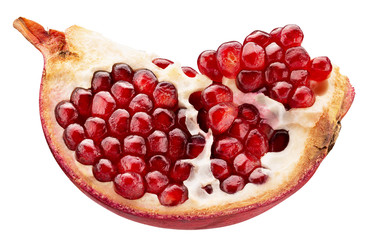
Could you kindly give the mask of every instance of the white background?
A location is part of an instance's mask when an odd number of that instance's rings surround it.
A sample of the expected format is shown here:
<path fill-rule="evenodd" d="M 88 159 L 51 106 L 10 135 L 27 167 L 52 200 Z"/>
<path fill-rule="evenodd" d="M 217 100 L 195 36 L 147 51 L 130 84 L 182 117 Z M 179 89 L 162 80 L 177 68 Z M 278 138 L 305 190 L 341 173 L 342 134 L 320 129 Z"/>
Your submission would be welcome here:
<path fill-rule="evenodd" d="M 254 1 L 126 1 L 56 1 L 9 1 L 0 8 L 1 41 L 0 106 L 0 141 L 1 155 L 0 176 L 0 239 L 125 239 L 129 238 L 140 239 L 263 239 L 365 239 L 366 192 L 365 121 L 366 104 L 365 51 L 366 38 L 365 29 L 366 18 L 362 1 L 273 1 L 258 3 Z M 297 193 L 274 208 L 248 221 L 224 228 L 193 231 L 180 231 L 147 226 L 124 219 L 101 207 L 85 196 L 69 181 L 53 159 L 43 135 L 38 112 L 38 92 L 43 64 L 42 55 L 24 39 L 12 26 L 12 21 L 20 16 L 34 20 L 49 28 L 64 30 L 73 23 L 99 32 L 116 41 L 138 49 L 143 49 L 196 68 L 196 59 L 200 52 L 207 49 L 215 49 L 223 42 L 233 40 L 243 41 L 244 37 L 252 31 L 258 29 L 269 31 L 276 27 L 291 23 L 299 24 L 305 33 L 304 46 L 312 56 L 328 55 L 333 62 L 341 67 L 341 72 L 349 77 L 356 90 L 356 97 L 353 105 L 343 122 L 343 127 L 336 145 L 310 181 Z"/>

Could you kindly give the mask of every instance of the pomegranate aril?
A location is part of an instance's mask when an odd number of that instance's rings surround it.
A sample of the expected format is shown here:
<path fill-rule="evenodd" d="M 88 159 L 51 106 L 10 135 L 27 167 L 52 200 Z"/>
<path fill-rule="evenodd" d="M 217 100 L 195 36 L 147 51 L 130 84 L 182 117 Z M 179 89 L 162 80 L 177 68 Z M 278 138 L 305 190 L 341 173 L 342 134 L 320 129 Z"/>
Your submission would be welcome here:
<path fill-rule="evenodd" d="M 166 174 L 169 172 L 170 166 L 170 162 L 165 156 L 161 155 L 155 155 L 149 159 L 148 164 L 150 171 L 159 171 L 164 174 Z"/>
<path fill-rule="evenodd" d="M 176 122 L 178 127 L 185 131 L 185 132 L 189 132 L 188 131 L 186 124 L 186 109 L 179 109 L 179 110 L 176 117 L 177 117 Z"/>
<path fill-rule="evenodd" d="M 243 153 L 241 154 L 240 154 L 235 158 L 233 162 L 233 166 L 235 170 L 236 173 L 244 177 L 245 177 L 249 174 L 256 168 L 260 166 L 260 160 L 255 158 L 256 157 L 249 157 L 245 154 Z"/>
<path fill-rule="evenodd" d="M 114 64 L 112 68 L 111 75 L 113 82 L 123 81 L 132 82 L 133 72 L 133 71 L 129 65 L 122 63 L 116 63 L 118 64 Z"/>
<path fill-rule="evenodd" d="M 197 62 L 198 68 L 200 72 L 210 78 L 212 81 L 217 82 L 222 82 L 222 75 L 217 64 L 216 51 L 212 50 L 206 50 L 199 55 Z"/>
<path fill-rule="evenodd" d="M 104 91 L 100 91 L 95 95 L 94 96 L 92 104 L 92 115 L 96 117 L 99 117 L 105 120 L 109 119 L 108 118 L 113 112 L 116 108 L 116 103 L 114 99 L 109 92 Z"/>
<path fill-rule="evenodd" d="M 119 160 L 121 156 L 122 151 L 121 150 L 121 145 L 118 139 L 111 137 L 106 137 L 106 138 L 102 140 L 100 145 L 101 147 L 101 149 L 105 157 L 113 162 L 115 162 Z"/>
<path fill-rule="evenodd" d="M 151 96 L 155 88 L 158 83 L 158 81 L 156 77 L 152 71 L 146 69 L 142 69 L 135 72 L 133 77 L 132 82 L 135 88 L 139 93 L 143 93 L 148 95 Z"/>
<path fill-rule="evenodd" d="M 191 159 L 195 158 L 203 151 L 205 144 L 205 138 L 201 135 L 193 135 L 190 139 L 189 143 L 187 145 L 187 157 Z"/>
<path fill-rule="evenodd" d="M 146 185 L 146 191 L 150 193 L 157 194 L 161 193 L 164 189 L 169 183 L 169 180 L 167 176 L 158 171 L 153 171 L 148 173 L 147 173 L 145 177 Z"/>
<path fill-rule="evenodd" d="M 175 206 L 184 203 L 188 198 L 188 190 L 184 185 L 178 184 L 169 184 L 158 196 L 159 202 L 164 206 Z"/>
<path fill-rule="evenodd" d="M 322 56 L 324 57 L 317 57 L 311 60 L 310 64 L 309 69 L 311 80 L 317 81 L 319 81 L 317 82 L 326 80 L 329 76 L 332 70 L 332 65 L 330 60 L 328 57 Z"/>
<path fill-rule="evenodd" d="M 201 94 L 201 101 L 205 109 L 208 110 L 215 105 L 219 103 L 230 102 L 234 101 L 233 100 L 233 91 L 226 86 L 221 84 L 212 84 L 203 90 Z"/>
<path fill-rule="evenodd" d="M 119 174 L 117 175 L 114 180 L 114 187 L 116 192 L 123 197 L 127 199 L 131 199 L 131 200 L 140 198 L 144 195 L 145 191 L 145 186 L 144 181 L 140 174 L 133 172 L 125 172 L 127 173 Z"/>
<path fill-rule="evenodd" d="M 253 92 L 258 90 L 264 86 L 264 75 L 262 71 L 246 70 L 241 70 L 237 76 L 236 81 L 236 85 L 238 89 L 245 93 L 249 92 Z"/>
<path fill-rule="evenodd" d="M 161 58 L 156 58 L 152 60 L 153 63 L 160 68 L 164 69 L 175 62 L 172 61 L 167 59 Z"/>
<path fill-rule="evenodd" d="M 208 132 L 207 117 L 207 111 L 203 109 L 200 109 L 198 112 L 197 117 L 197 121 L 201 130 L 205 131 L 203 132 Z"/>
<path fill-rule="evenodd" d="M 130 119 L 130 115 L 126 110 L 122 109 L 116 109 L 118 110 L 114 111 L 108 120 L 108 126 L 110 131 L 112 135 L 118 138 L 121 138 L 126 135 L 129 131 Z"/>
<path fill-rule="evenodd" d="M 245 121 L 251 125 L 255 125 L 259 122 L 260 118 L 259 113 L 256 107 L 250 104 L 241 104 L 243 105 L 239 106 L 239 116 Z"/>
<path fill-rule="evenodd" d="M 260 132 L 264 134 L 267 138 L 268 139 L 270 139 L 273 134 L 274 130 L 270 125 L 264 122 L 264 120 L 261 120 L 257 127 Z"/>
<path fill-rule="evenodd" d="M 272 43 L 268 45 L 265 49 L 266 55 L 267 64 L 271 64 L 270 63 L 283 61 L 284 56 L 284 52 L 283 50 L 277 43 L 273 42 Z"/>
<path fill-rule="evenodd" d="M 219 159 L 211 159 L 211 171 L 213 175 L 216 179 L 223 180 L 230 176 L 230 174 L 231 172 L 227 162 L 225 160 Z"/>
<path fill-rule="evenodd" d="M 130 132 L 133 133 L 140 135 L 145 136 L 152 132 L 153 128 L 153 121 L 151 116 L 144 112 L 136 112 L 132 117 L 130 123 Z"/>
<path fill-rule="evenodd" d="M 296 88 L 292 96 L 289 100 L 289 106 L 292 108 L 304 108 L 309 107 L 313 105 L 315 101 L 315 96 L 312 90 L 309 88 L 305 86 L 298 86 L 300 87 Z"/>
<path fill-rule="evenodd" d="M 251 42 L 247 42 L 243 47 L 241 55 L 241 67 L 247 70 L 261 70 L 265 68 L 266 58 L 264 49 L 259 45 L 255 43 Z"/>
<path fill-rule="evenodd" d="M 153 103 L 148 96 L 149 95 L 143 94 L 138 94 L 132 99 L 129 105 L 129 109 L 131 113 L 142 112 L 147 112 L 149 113 L 153 108 Z"/>
<path fill-rule="evenodd" d="M 141 174 L 145 174 L 147 170 L 146 164 L 144 160 L 141 158 L 136 156 L 126 155 L 120 159 L 117 165 L 117 169 L 119 173 L 132 172 L 138 173 Z"/>
<path fill-rule="evenodd" d="M 210 108 L 210 109 L 207 114 L 207 126 L 212 129 L 213 133 L 216 135 L 220 134 L 224 132 L 229 129 L 229 128 L 237 116 L 238 114 L 238 108 L 232 103 L 220 103 Z"/>
<path fill-rule="evenodd" d="M 287 82 L 282 81 L 280 82 L 276 82 L 270 90 L 269 92 L 269 96 L 273 99 L 283 104 L 287 105 L 290 94 L 292 89 L 292 85 L 291 84 Z"/>
<path fill-rule="evenodd" d="M 180 129 L 179 128 L 175 128 L 169 132 L 168 138 L 169 144 L 169 148 L 168 153 L 171 158 L 175 160 L 176 159 L 178 159 L 184 156 L 187 143 L 187 137 L 185 133 Z"/>
<path fill-rule="evenodd" d="M 221 190 L 227 193 L 232 194 L 233 194 L 243 189 L 245 185 L 245 181 L 244 180 L 241 176 L 235 175 L 231 175 L 223 181 L 221 182 L 220 186 Z"/>
<path fill-rule="evenodd" d="M 201 188 L 204 190 L 209 194 L 212 194 L 213 193 L 213 189 L 212 185 L 209 184 Z"/>
<path fill-rule="evenodd" d="M 79 143 L 84 139 L 85 139 L 85 135 L 84 128 L 78 124 L 75 123 L 73 124 L 68 125 L 64 131 L 63 136 L 64 141 L 66 145 L 70 150 L 74 151 Z"/>
<path fill-rule="evenodd" d="M 150 153 L 166 153 L 168 150 L 168 139 L 165 133 L 161 131 L 157 130 L 152 133 L 152 134 L 148 136 L 147 140 L 148 146 Z"/>
<path fill-rule="evenodd" d="M 135 95 L 135 91 L 133 85 L 130 83 L 126 81 L 119 81 L 115 83 L 114 83 L 112 87 L 111 88 L 111 92 L 113 96 L 116 100 L 118 107 L 122 108 L 126 108 L 131 100 L 134 96 Z"/>
<path fill-rule="evenodd" d="M 291 24 L 284 26 L 280 34 L 280 39 L 282 46 L 284 46 L 286 48 L 294 47 L 296 46 L 300 46 L 302 42 L 304 36 L 302 31 L 299 26 L 292 24 Z"/>
<path fill-rule="evenodd" d="M 107 127 L 106 122 L 102 119 L 98 117 L 89 117 L 85 122 L 84 124 L 85 130 L 87 137 L 92 139 L 94 142 L 99 143 L 107 134 Z"/>
<path fill-rule="evenodd" d="M 281 32 L 283 28 L 281 27 L 280 27 L 273 29 L 270 33 L 270 37 L 271 41 L 273 41 L 277 43 L 279 45 L 281 45 Z"/>
<path fill-rule="evenodd" d="M 111 87 L 112 83 L 112 80 L 109 72 L 103 71 L 98 71 L 94 73 L 93 76 L 91 83 L 91 88 L 94 94 L 95 93 L 102 91 L 109 91 Z"/>
<path fill-rule="evenodd" d="M 290 77 L 289 81 L 292 85 L 297 86 L 308 86 L 310 85 L 309 76 L 309 72 L 306 70 L 293 70 L 290 75 Z"/>
<path fill-rule="evenodd" d="M 248 134 L 245 140 L 245 150 L 251 154 L 259 158 L 269 151 L 269 147 L 268 140 L 266 136 L 262 133 L 256 129 L 252 129 Z"/>
<path fill-rule="evenodd" d="M 287 146 L 289 141 L 289 135 L 287 131 L 285 130 L 275 130 L 270 140 L 269 141 L 269 151 L 272 152 L 280 152 L 284 150 Z"/>
<path fill-rule="evenodd" d="M 168 131 L 174 126 L 175 122 L 175 115 L 173 111 L 166 109 L 160 108 L 156 108 L 158 109 L 155 109 L 152 115 L 153 119 L 154 127 L 159 130 L 166 132 Z"/>
<path fill-rule="evenodd" d="M 70 124 L 77 122 L 79 117 L 78 111 L 72 103 L 68 101 L 62 101 L 56 105 L 55 112 L 55 116 L 58 123 L 62 128 L 65 128 Z"/>
<path fill-rule="evenodd" d="M 248 42 L 253 42 L 263 47 L 267 46 L 270 40 L 270 36 L 268 33 L 258 30 L 256 30 L 254 31 L 246 37 L 244 41 L 244 45 Z"/>
<path fill-rule="evenodd" d="M 310 61 L 310 57 L 306 50 L 302 47 L 300 46 L 298 47 L 288 48 L 285 54 L 285 61 L 289 68 L 293 70 L 294 69 L 307 69 L 308 66 Z"/>
<path fill-rule="evenodd" d="M 116 171 L 115 167 L 110 160 L 106 159 L 101 159 L 93 166 L 92 171 L 94 176 L 98 181 L 103 182 L 108 182 L 113 180 L 117 172 Z"/>
<path fill-rule="evenodd" d="M 250 175 L 248 179 L 249 182 L 256 184 L 262 184 L 266 182 L 268 180 L 269 176 L 265 173 L 263 168 L 256 168 Z"/>
<path fill-rule="evenodd" d="M 239 71 L 240 71 L 241 61 L 241 50 L 242 46 L 240 42 L 234 41 L 230 41 L 232 42 L 226 42 L 219 46 L 216 53 L 216 58 L 218 67 L 222 74 L 224 76 L 228 78 L 235 78 Z"/>
<path fill-rule="evenodd" d="M 191 171 L 192 166 L 190 163 L 183 161 L 179 160 L 177 161 L 176 161 L 171 170 L 169 175 L 171 179 L 177 182 L 182 182 L 186 180 L 189 176 Z"/>
<path fill-rule="evenodd" d="M 235 157 L 240 153 L 243 151 L 244 147 L 242 143 L 237 139 L 232 137 L 226 136 L 215 141 L 213 145 L 213 153 L 216 158 L 219 158 L 232 162 Z"/>
<path fill-rule="evenodd" d="M 101 156 L 101 152 L 98 146 L 96 146 L 92 139 L 85 139 L 84 140 L 80 142 L 75 151 L 76 160 L 81 163 L 85 165 L 94 165 L 94 164 Z"/>
<path fill-rule="evenodd" d="M 197 91 L 190 94 L 189 99 L 188 98 L 190 104 L 193 105 L 193 106 L 197 111 L 201 109 L 202 107 L 203 109 L 203 105 L 201 99 L 201 95 L 202 91 Z"/>
<path fill-rule="evenodd" d="M 184 67 L 181 67 L 184 74 L 189 77 L 193 78 L 198 74 L 197 71 L 192 68 L 187 66 L 182 66 Z"/>
<path fill-rule="evenodd" d="M 147 150 L 145 141 L 143 137 L 135 135 L 130 135 L 125 138 L 123 143 L 124 149 L 124 153 L 128 154 L 137 155 L 145 155 Z"/>
<path fill-rule="evenodd" d="M 168 82 L 162 82 L 158 83 L 154 91 L 153 92 L 153 96 L 154 102 L 156 107 L 166 108 L 170 108 L 172 109 L 176 107 L 178 103 L 178 95 L 177 90 L 174 85 Z"/>
<path fill-rule="evenodd" d="M 78 88 L 75 88 L 71 95 L 70 99 L 78 111 L 78 112 L 81 116 L 85 118 L 89 116 L 90 115 L 92 100 L 93 99 L 92 92 L 89 90 L 82 88 Z"/>
<path fill-rule="evenodd" d="M 268 85 L 270 85 L 276 82 L 289 80 L 288 79 L 289 75 L 289 71 L 287 67 L 284 63 L 278 62 L 273 62 L 275 63 L 271 63 L 267 68 L 265 72 L 265 80 Z"/>
<path fill-rule="evenodd" d="M 245 137 L 249 131 L 250 127 L 249 123 L 242 119 L 243 118 L 238 118 L 234 120 L 234 121 L 228 132 L 230 136 L 237 138 L 241 140 L 244 140 Z"/>

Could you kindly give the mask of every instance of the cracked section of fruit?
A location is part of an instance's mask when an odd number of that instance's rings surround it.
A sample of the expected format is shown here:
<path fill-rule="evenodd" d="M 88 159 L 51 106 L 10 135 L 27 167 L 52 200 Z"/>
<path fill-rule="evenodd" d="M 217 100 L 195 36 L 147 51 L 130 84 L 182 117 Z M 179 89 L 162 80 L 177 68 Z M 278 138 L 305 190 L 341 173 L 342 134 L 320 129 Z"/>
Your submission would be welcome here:
<path fill-rule="evenodd" d="M 327 57 L 311 58 L 308 52 L 301 46 L 304 35 L 298 26 L 290 25 L 272 30 L 269 34 L 262 31 L 254 31 L 246 37 L 243 43 L 232 41 L 221 44 L 217 50 L 202 51 L 197 61 L 200 74 L 191 67 L 182 66 L 176 62 L 114 43 L 98 34 L 76 26 L 68 28 L 64 33 L 53 30 L 45 31 L 38 23 L 19 17 L 13 25 L 44 54 L 45 65 L 40 94 L 40 109 L 43 129 L 48 143 L 57 161 L 66 174 L 82 191 L 102 205 L 124 217 L 155 226 L 186 229 L 218 227 L 236 223 L 253 217 L 269 209 L 295 192 L 309 179 L 335 142 L 341 119 L 346 113 L 353 101 L 354 91 L 348 81 L 330 61 Z"/>

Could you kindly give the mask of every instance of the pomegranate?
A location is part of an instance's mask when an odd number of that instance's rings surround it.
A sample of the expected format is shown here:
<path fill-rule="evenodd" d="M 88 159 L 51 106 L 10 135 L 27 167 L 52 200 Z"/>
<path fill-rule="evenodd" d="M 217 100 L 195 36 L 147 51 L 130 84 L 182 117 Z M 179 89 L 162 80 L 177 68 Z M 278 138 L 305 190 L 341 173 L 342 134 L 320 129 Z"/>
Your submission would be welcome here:
<path fill-rule="evenodd" d="M 98 34 L 77 26 L 70 27 L 64 33 L 51 29 L 47 31 L 39 24 L 23 17 L 14 21 L 14 26 L 43 54 L 45 62 L 40 94 L 40 113 L 44 132 L 51 150 L 59 165 L 74 184 L 89 197 L 110 210 L 126 218 L 143 223 L 167 228 L 190 229 L 219 227 L 244 221 L 266 211 L 291 195 L 306 183 L 335 143 L 340 127 L 340 121 L 351 106 L 355 93 L 347 78 L 339 73 L 339 68 L 331 63 L 327 57 L 311 58 L 309 54 L 301 45 L 304 34 L 297 25 L 288 25 L 270 32 L 254 31 L 246 37 L 243 43 L 232 41 L 220 45 L 217 50 L 202 51 L 197 61 L 201 75 L 193 69 L 163 58 L 116 44 Z M 320 94 L 318 88 L 327 85 Z"/>

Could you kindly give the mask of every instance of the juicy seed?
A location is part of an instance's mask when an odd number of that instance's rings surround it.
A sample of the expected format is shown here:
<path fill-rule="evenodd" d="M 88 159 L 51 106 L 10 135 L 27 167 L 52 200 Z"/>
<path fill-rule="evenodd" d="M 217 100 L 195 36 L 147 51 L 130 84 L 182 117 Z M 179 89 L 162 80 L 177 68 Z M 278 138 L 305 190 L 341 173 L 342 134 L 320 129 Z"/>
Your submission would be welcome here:
<path fill-rule="evenodd" d="M 281 32 L 283 28 L 281 27 L 280 27 L 273 29 L 270 33 L 270 38 L 274 43 L 275 41 L 278 45 L 282 45 L 280 40 L 281 38 Z"/>
<path fill-rule="evenodd" d="M 174 126 L 175 122 L 175 115 L 173 111 L 166 109 L 160 108 L 156 108 L 158 109 L 155 109 L 152 115 L 155 128 L 162 131 L 166 132 L 168 131 Z"/>
<path fill-rule="evenodd" d="M 76 108 L 78 112 L 81 116 L 85 118 L 89 116 L 90 115 L 92 100 L 93 99 L 92 92 L 89 90 L 82 88 L 75 88 L 71 95 L 70 100 Z"/>
<path fill-rule="evenodd" d="M 269 142 L 269 151 L 272 152 L 280 152 L 284 150 L 287 146 L 289 141 L 289 135 L 287 131 L 285 130 L 276 130 L 273 134 Z"/>
<path fill-rule="evenodd" d="M 322 57 L 317 57 L 311 60 L 310 67 L 309 69 L 310 73 L 311 80 L 314 80 L 318 82 L 326 80 L 329 76 L 332 70 L 332 66 L 331 62 L 329 58 L 324 56 Z"/>
<path fill-rule="evenodd" d="M 292 85 L 297 86 L 308 86 L 310 85 L 309 76 L 309 72 L 306 70 L 295 70 L 291 72 L 289 81 Z"/>
<path fill-rule="evenodd" d="M 101 141 L 101 149 L 105 157 L 113 162 L 117 162 L 120 158 L 122 152 L 121 151 L 121 145 L 118 139 L 111 137 L 107 137 Z"/>
<path fill-rule="evenodd" d="M 146 165 L 143 159 L 139 157 L 129 155 L 125 155 L 127 156 L 122 157 L 119 162 L 118 161 L 117 168 L 119 173 L 132 172 L 141 174 L 145 174 L 146 170 L 147 170 Z"/>
<path fill-rule="evenodd" d="M 92 78 L 91 84 L 91 88 L 94 94 L 95 93 L 102 91 L 109 91 L 111 87 L 112 83 L 112 81 L 111 77 L 109 73 L 105 71 L 99 71 L 95 72 Z"/>
<path fill-rule="evenodd" d="M 74 123 L 76 124 L 71 124 L 65 128 L 67 129 L 64 130 L 63 137 L 64 141 L 66 145 L 70 150 L 74 151 L 79 143 L 84 139 L 85 139 L 85 133 L 83 127 L 78 124 Z"/>
<path fill-rule="evenodd" d="M 272 127 L 263 120 L 261 120 L 258 126 L 258 130 L 262 133 L 268 138 L 266 139 L 270 139 L 273 134 L 274 131 Z"/>
<path fill-rule="evenodd" d="M 240 153 L 243 151 L 244 147 L 242 143 L 238 139 L 231 137 L 222 137 L 222 138 L 214 142 L 213 147 L 213 153 L 215 157 L 223 159 L 232 162 L 235 157 Z"/>
<path fill-rule="evenodd" d="M 178 159 L 184 156 L 187 143 L 187 137 L 185 133 L 180 129 L 178 128 L 176 128 L 169 132 L 169 137 L 168 135 L 169 141 L 169 148 L 168 152 L 169 156 L 173 159 Z"/>
<path fill-rule="evenodd" d="M 207 126 L 211 128 L 213 132 L 213 133 L 217 135 L 222 133 L 229 129 L 231 125 L 237 116 L 238 114 L 238 109 L 234 104 L 230 103 L 220 103 L 210 108 L 210 109 L 207 114 Z"/>
<path fill-rule="evenodd" d="M 93 140 L 89 139 L 84 139 L 84 140 L 80 142 L 80 143 L 77 147 L 75 152 L 76 158 L 77 161 L 85 165 L 94 165 L 95 162 L 101 157 L 101 153 L 99 148 L 94 144 Z"/>
<path fill-rule="evenodd" d="M 260 118 L 259 113 L 256 107 L 250 104 L 242 104 L 239 108 L 239 116 L 245 121 L 251 125 L 255 125 L 259 122 Z"/>
<path fill-rule="evenodd" d="M 92 115 L 96 117 L 99 117 L 105 120 L 109 119 L 108 118 L 113 112 L 116 108 L 116 103 L 114 99 L 109 92 L 104 91 L 100 91 L 94 96 L 92 104 Z"/>
<path fill-rule="evenodd" d="M 122 138 L 127 134 L 129 130 L 130 120 L 130 115 L 126 110 L 122 109 L 116 109 L 118 110 L 114 111 L 108 120 L 108 127 L 112 135 L 118 138 Z"/>
<path fill-rule="evenodd" d="M 203 90 L 201 94 L 201 101 L 205 109 L 208 110 L 215 105 L 219 103 L 230 102 L 234 101 L 233 100 L 233 92 L 229 88 L 224 85 L 218 84 L 212 84 Z"/>
<path fill-rule="evenodd" d="M 191 170 L 192 166 L 190 163 L 179 160 L 177 161 L 176 161 L 170 173 L 170 178 L 177 182 L 181 182 L 185 181 L 189 177 Z"/>
<path fill-rule="evenodd" d="M 249 92 L 253 92 L 258 90 L 264 86 L 264 75 L 262 71 L 245 70 L 241 70 L 237 76 L 236 81 L 236 85 L 239 89 L 240 90 L 245 93 Z"/>
<path fill-rule="evenodd" d="M 150 193 L 158 194 L 162 192 L 167 185 L 169 184 L 169 180 L 167 176 L 158 171 L 151 171 L 153 172 L 149 172 L 145 177 L 146 183 L 146 191 Z"/>
<path fill-rule="evenodd" d="M 277 44 L 274 42 L 270 44 L 265 48 L 266 56 L 267 57 L 266 59 L 268 64 L 275 62 L 278 62 L 283 61 L 284 56 L 284 52 L 282 48 Z"/>
<path fill-rule="evenodd" d="M 269 92 L 269 96 L 273 99 L 285 105 L 287 105 L 290 94 L 292 89 L 292 85 L 291 84 L 287 82 L 282 81 L 280 82 L 276 82 L 270 90 Z"/>
<path fill-rule="evenodd" d="M 188 190 L 184 185 L 176 184 L 170 184 L 159 194 L 158 198 L 160 203 L 164 206 L 175 206 L 184 203 L 188 198 Z"/>
<path fill-rule="evenodd" d="M 265 183 L 268 179 L 269 176 L 265 173 L 263 168 L 256 168 L 250 175 L 248 179 L 249 182 L 256 184 L 261 184 Z"/>
<path fill-rule="evenodd" d="M 133 85 L 130 83 L 126 81 L 117 81 L 111 88 L 111 92 L 113 96 L 116 100 L 118 107 L 122 108 L 126 108 L 131 100 L 134 96 L 135 95 L 135 91 Z"/>
<path fill-rule="evenodd" d="M 183 130 L 187 132 L 188 132 L 188 130 L 186 124 L 186 109 L 180 109 L 177 114 L 176 119 L 177 126 Z"/>
<path fill-rule="evenodd" d="M 122 63 L 118 63 L 113 65 L 111 74 L 113 82 L 123 81 L 132 82 L 133 72 L 133 71 L 129 65 Z"/>
<path fill-rule="evenodd" d="M 169 171 L 170 167 L 170 162 L 165 156 L 161 155 L 155 155 L 149 159 L 148 164 L 150 171 L 155 171 L 155 170 L 160 172 L 166 175 Z"/>
<path fill-rule="evenodd" d="M 166 108 L 170 108 L 172 109 L 176 107 L 178 103 L 178 95 L 177 90 L 174 85 L 168 82 L 162 82 L 158 83 L 154 91 L 153 92 L 153 97 L 155 104 L 156 107 Z"/>
<path fill-rule="evenodd" d="M 142 69 L 135 72 L 135 73 L 133 77 L 132 82 L 135 88 L 139 93 L 143 93 L 149 95 L 147 96 L 152 96 L 152 94 L 155 88 L 158 83 L 158 81 L 156 77 L 152 71 L 146 69 Z"/>
<path fill-rule="evenodd" d="M 266 58 L 264 49 L 259 45 L 255 43 L 251 42 L 247 42 L 243 47 L 241 55 L 241 64 L 244 69 L 249 70 L 261 70 L 265 68 L 265 64 Z"/>
<path fill-rule="evenodd" d="M 110 160 L 106 159 L 101 159 L 93 166 L 92 171 L 94 176 L 98 181 L 103 182 L 108 182 L 113 180 L 116 174 L 116 171 L 114 166 Z"/>
<path fill-rule="evenodd" d="M 153 108 L 153 103 L 148 96 L 149 95 L 143 94 L 138 94 L 132 99 L 129 105 L 129 109 L 131 113 L 141 112 L 145 112 L 149 113 Z"/>
<path fill-rule="evenodd" d="M 256 30 L 254 31 L 246 37 L 244 41 L 244 45 L 248 42 L 253 42 L 263 47 L 267 46 L 270 40 L 270 36 L 268 33 L 258 30 Z"/>
<path fill-rule="evenodd" d="M 261 132 L 256 129 L 252 129 L 248 134 L 246 139 L 245 140 L 245 147 L 246 151 L 255 156 L 259 158 L 265 154 L 269 149 L 268 140 Z"/>
<path fill-rule="evenodd" d="M 220 185 L 221 190 L 227 193 L 232 194 L 233 194 L 243 189 L 245 185 L 245 181 L 244 180 L 241 176 L 236 175 L 232 175 L 223 181 L 222 181 Z"/>
<path fill-rule="evenodd" d="M 288 79 L 289 75 L 289 71 L 286 65 L 283 63 L 278 62 L 274 62 L 268 66 L 265 72 L 265 80 L 268 85 L 270 85 L 276 82 L 282 81 L 286 81 Z"/>
<path fill-rule="evenodd" d="M 221 159 L 211 159 L 211 171 L 213 175 L 216 179 L 223 180 L 230 176 L 230 170 L 228 165 L 226 161 Z"/>
<path fill-rule="evenodd" d="M 243 140 L 245 139 L 245 137 L 249 131 L 250 127 L 249 123 L 242 119 L 243 118 L 238 118 L 234 120 L 234 121 L 228 132 L 230 136 Z"/>
<path fill-rule="evenodd" d="M 300 46 L 302 42 L 304 36 L 302 31 L 299 26 L 292 24 L 288 25 L 286 25 L 282 30 L 280 34 L 280 40 L 282 45 L 286 48 L 294 47 L 296 46 Z"/>
<path fill-rule="evenodd" d="M 90 117 L 85 121 L 84 125 L 86 132 L 87 137 L 92 139 L 95 143 L 100 143 L 103 138 L 107 135 L 107 127 L 106 123 L 103 119 L 96 117 Z"/>
<path fill-rule="evenodd" d="M 149 151 L 152 153 L 166 153 L 168 150 L 168 139 L 165 133 L 161 131 L 157 130 L 153 132 L 147 139 Z"/>
<path fill-rule="evenodd" d="M 189 77 L 193 78 L 198 74 L 197 71 L 190 67 L 186 66 L 183 66 L 181 67 L 184 74 Z"/>
<path fill-rule="evenodd" d="M 142 197 L 144 195 L 145 191 L 145 185 L 143 179 L 140 174 L 132 172 L 125 172 L 127 173 L 119 174 L 117 175 L 114 180 L 114 187 L 116 192 L 123 197 L 127 199 L 138 199 Z"/>
<path fill-rule="evenodd" d="M 157 66 L 160 68 L 164 69 L 175 62 L 172 61 L 167 59 L 161 58 L 154 58 L 152 62 Z"/>
<path fill-rule="evenodd" d="M 208 50 L 203 52 L 199 55 L 197 62 L 198 68 L 200 72 L 210 78 L 212 81 L 221 83 L 222 81 L 222 75 L 219 69 L 216 58 L 216 51 L 212 50 Z"/>
<path fill-rule="evenodd" d="M 203 109 L 203 105 L 201 99 L 201 95 L 202 91 L 197 91 L 190 94 L 189 99 L 188 98 L 190 104 L 193 105 L 193 106 L 197 111 L 201 109 L 202 107 Z"/>
<path fill-rule="evenodd" d="M 216 55 L 218 68 L 225 77 L 230 78 L 232 79 L 236 77 L 236 76 L 240 70 L 241 60 L 241 50 L 242 46 L 240 42 L 235 41 L 231 41 L 233 42 L 228 42 L 221 44 L 217 50 L 217 51 Z"/>
<path fill-rule="evenodd" d="M 297 88 L 296 88 L 293 95 L 289 101 L 289 104 L 291 108 L 304 108 L 309 107 L 313 105 L 315 101 L 315 96 L 312 90 L 305 86 L 301 86 Z"/>
<path fill-rule="evenodd" d="M 290 69 L 306 69 L 308 66 L 310 61 L 310 57 L 306 50 L 302 47 L 301 46 L 297 47 L 290 48 L 286 51 L 285 56 L 285 61 L 287 65 L 288 65 Z"/>
<path fill-rule="evenodd" d="M 62 128 L 66 128 L 69 124 L 74 123 L 78 121 L 79 115 L 77 110 L 73 104 L 67 101 L 60 101 L 62 102 L 58 103 L 55 109 L 55 116 L 58 123 Z"/>
<path fill-rule="evenodd" d="M 200 129 L 207 133 L 208 132 L 207 117 L 207 111 L 203 109 L 202 109 L 198 111 L 197 120 L 197 121 L 199 125 Z"/>
<path fill-rule="evenodd" d="M 130 132 L 133 133 L 140 135 L 145 136 L 152 132 L 153 126 L 153 121 L 151 116 L 144 112 L 137 112 L 132 116 L 130 124 Z"/>
<path fill-rule="evenodd" d="M 205 145 L 205 138 L 201 135 L 195 135 L 191 137 L 190 141 L 187 145 L 187 150 L 186 154 L 188 158 L 192 159 L 197 157 L 203 150 Z"/>
<path fill-rule="evenodd" d="M 240 154 L 235 158 L 233 162 L 233 166 L 236 172 L 237 173 L 242 176 L 245 177 L 249 175 L 254 169 L 260 166 L 260 160 L 253 157 L 249 158 L 248 156 L 243 153 L 241 154 Z"/>
<path fill-rule="evenodd" d="M 145 155 L 147 150 L 146 149 L 146 144 L 144 138 L 140 136 L 134 135 L 129 135 L 131 136 L 127 136 L 124 140 L 124 145 L 123 143 L 124 149 L 124 153 L 128 154 L 139 155 Z"/>

